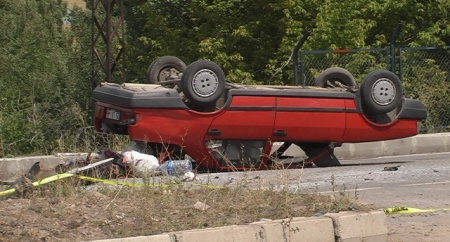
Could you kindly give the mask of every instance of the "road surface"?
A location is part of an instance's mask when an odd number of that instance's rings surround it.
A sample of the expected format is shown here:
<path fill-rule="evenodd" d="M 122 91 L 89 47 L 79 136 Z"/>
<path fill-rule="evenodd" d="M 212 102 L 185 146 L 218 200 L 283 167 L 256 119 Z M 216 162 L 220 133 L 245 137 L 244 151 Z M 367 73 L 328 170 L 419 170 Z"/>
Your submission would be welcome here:
<path fill-rule="evenodd" d="M 295 169 L 279 171 L 263 171 L 230 173 L 199 174 L 201 180 L 209 179 L 216 184 L 222 184 L 227 181 L 239 181 L 244 175 L 247 179 L 264 180 L 265 184 L 275 181 L 288 181 L 289 190 L 302 192 L 315 191 L 326 194 L 335 191 L 345 190 L 357 195 L 359 200 L 373 205 L 380 208 L 396 206 L 404 206 L 424 209 L 435 208 L 450 208 L 450 153 L 437 153 L 433 154 L 409 155 L 353 160 L 341 160 L 342 166 L 338 167 Z M 388 226 L 390 230 L 389 240 L 393 242 L 408 241 L 450 241 L 450 211 L 436 211 L 438 212 L 402 215 L 388 215 Z"/>

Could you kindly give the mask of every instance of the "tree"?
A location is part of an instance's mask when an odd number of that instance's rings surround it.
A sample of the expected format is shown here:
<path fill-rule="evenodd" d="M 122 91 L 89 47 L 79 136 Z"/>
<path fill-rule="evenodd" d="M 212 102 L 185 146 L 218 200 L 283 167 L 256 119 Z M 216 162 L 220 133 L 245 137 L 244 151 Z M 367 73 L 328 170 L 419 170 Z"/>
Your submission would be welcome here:
<path fill-rule="evenodd" d="M 0 6 L 1 27 L 3 34 L 0 38 L 1 49 L 0 64 L 2 97 L 0 101 L 1 113 L 1 137 L 2 149 L 0 155 L 41 152 L 48 153 L 55 149 L 62 137 L 75 130 L 79 114 L 73 110 L 82 110 L 91 93 L 83 92 L 84 82 L 89 84 L 89 80 L 83 80 L 86 66 L 80 68 L 79 63 L 86 60 L 75 60 L 81 56 L 74 48 L 73 32 L 62 30 L 62 18 L 67 14 L 66 5 L 61 1 L 44 0 L 38 1 L 20 1 L 6 0 Z"/>

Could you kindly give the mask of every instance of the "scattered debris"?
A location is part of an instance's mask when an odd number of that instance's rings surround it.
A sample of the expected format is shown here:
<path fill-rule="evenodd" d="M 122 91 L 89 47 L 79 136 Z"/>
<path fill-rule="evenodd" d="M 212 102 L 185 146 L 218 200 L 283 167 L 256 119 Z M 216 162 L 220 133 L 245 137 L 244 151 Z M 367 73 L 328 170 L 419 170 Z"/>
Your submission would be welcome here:
<path fill-rule="evenodd" d="M 116 218 L 120 220 L 121 220 L 125 218 L 125 214 L 123 213 L 119 213 L 121 214 L 116 214 Z"/>
<path fill-rule="evenodd" d="M 190 160 L 181 160 L 167 161 L 166 163 L 160 164 L 158 158 L 154 156 L 138 152 L 133 150 L 120 153 L 109 149 L 105 149 L 97 153 L 88 153 L 86 159 L 72 159 L 58 165 L 55 169 L 58 173 L 64 173 L 71 169 L 78 167 L 84 167 L 100 160 L 104 160 L 108 158 L 112 158 L 111 162 L 107 163 L 103 166 L 98 165 L 95 169 L 86 169 L 86 172 L 82 175 L 99 178 L 108 179 L 114 178 L 139 177 L 139 178 L 162 174 L 168 175 L 183 176 L 184 174 L 185 180 L 194 181 L 196 176 L 187 172 L 192 172 L 192 165 Z"/>
<path fill-rule="evenodd" d="M 191 161 L 187 160 L 168 160 L 159 167 L 158 170 L 162 172 L 162 173 L 166 175 L 179 176 L 183 176 L 187 173 L 192 171 L 192 165 Z"/>
<path fill-rule="evenodd" d="M 146 154 L 140 153 L 136 151 L 128 151 L 123 153 L 123 161 L 127 166 L 131 166 L 133 170 L 135 176 L 139 177 L 143 177 L 148 175 L 155 171 L 160 166 L 158 160 L 155 156 Z"/>
<path fill-rule="evenodd" d="M 33 185 L 29 178 L 28 179 L 25 175 L 21 177 L 18 182 L 13 185 L 13 186 L 15 189 L 15 193 L 18 197 L 23 198 L 30 198 L 33 192 Z"/>
<path fill-rule="evenodd" d="M 318 212 L 314 214 L 315 217 L 319 217 L 324 215 L 324 213 L 320 212 Z"/>
<path fill-rule="evenodd" d="M 87 153 L 57 153 L 56 156 L 61 157 L 76 156 L 81 156 L 89 154 Z"/>
<path fill-rule="evenodd" d="M 198 201 L 194 204 L 194 208 L 201 211 L 204 211 L 210 208 L 210 206 L 206 204 L 199 201 Z"/>
<path fill-rule="evenodd" d="M 109 159 L 102 160 L 88 165 L 80 168 L 75 168 L 71 170 L 66 172 L 66 173 L 75 174 L 80 174 L 82 172 L 87 171 L 94 168 L 104 164 L 109 163 L 114 159 L 112 158 L 107 158 Z"/>
<path fill-rule="evenodd" d="M 78 157 L 76 153 L 61 153 L 57 155 L 63 157 L 76 156 L 63 161 L 51 170 L 45 170 L 39 161 L 33 164 L 27 173 L 12 181 L 0 181 L 0 185 L 9 185 L 8 189 L 4 191 L 0 191 L 0 196 L 15 193 L 18 197 L 25 198 L 29 198 L 33 192 L 33 187 L 38 186 L 64 178 L 73 176 L 77 176 L 86 182 L 82 184 L 87 184 L 99 182 L 107 183 L 111 179 L 117 179 L 131 177 L 143 177 L 162 174 L 166 175 L 184 177 L 183 181 L 191 181 L 200 180 L 192 170 L 192 160 L 188 159 L 182 160 L 170 160 L 160 165 L 157 157 L 134 151 L 128 151 L 121 153 L 108 149 L 96 153 L 85 153 L 85 157 Z"/>
<path fill-rule="evenodd" d="M 401 166 L 400 165 L 398 166 L 388 167 L 384 167 L 383 171 L 397 171 Z"/>
<path fill-rule="evenodd" d="M 199 180 L 199 179 L 195 173 L 191 172 L 186 172 L 184 175 L 184 180 L 182 181 L 187 181 L 191 182 L 189 181 Z"/>

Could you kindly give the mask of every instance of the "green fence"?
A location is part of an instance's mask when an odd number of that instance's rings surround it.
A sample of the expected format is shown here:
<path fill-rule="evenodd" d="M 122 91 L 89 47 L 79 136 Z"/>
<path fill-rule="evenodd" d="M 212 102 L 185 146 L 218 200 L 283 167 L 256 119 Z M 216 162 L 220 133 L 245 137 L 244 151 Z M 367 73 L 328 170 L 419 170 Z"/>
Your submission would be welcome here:
<path fill-rule="evenodd" d="M 399 48 L 398 72 L 403 84 L 404 92 L 405 96 L 420 99 L 427 108 L 428 113 L 428 117 L 422 128 L 423 132 L 432 133 L 450 130 L 450 51 L 448 46 L 443 48 L 433 47 Z"/>
<path fill-rule="evenodd" d="M 384 69 L 396 72 L 402 81 L 404 90 L 404 95 L 408 97 L 420 99 L 426 107 L 428 112 L 428 117 L 421 128 L 421 133 L 430 133 L 441 132 L 450 130 L 450 46 L 446 47 L 429 47 L 407 48 L 398 48 L 398 57 L 391 57 L 393 52 L 393 46 L 389 48 L 358 49 L 340 50 L 328 50 L 302 51 L 300 54 L 300 72 L 302 85 L 312 85 L 315 77 L 322 71 L 330 67 L 336 66 L 344 68 L 350 71 L 354 76 L 358 84 L 359 84 L 365 75 L 371 71 L 377 69 Z"/>
<path fill-rule="evenodd" d="M 372 49 L 359 49 L 337 50 L 302 51 L 300 54 L 300 69 L 302 85 L 312 85 L 315 77 L 322 71 L 330 67 L 334 67 L 335 66 L 344 68 L 351 72 L 355 78 L 358 84 L 366 74 L 375 69 L 387 69 L 390 63 L 389 52 L 388 48 L 374 48 Z"/>

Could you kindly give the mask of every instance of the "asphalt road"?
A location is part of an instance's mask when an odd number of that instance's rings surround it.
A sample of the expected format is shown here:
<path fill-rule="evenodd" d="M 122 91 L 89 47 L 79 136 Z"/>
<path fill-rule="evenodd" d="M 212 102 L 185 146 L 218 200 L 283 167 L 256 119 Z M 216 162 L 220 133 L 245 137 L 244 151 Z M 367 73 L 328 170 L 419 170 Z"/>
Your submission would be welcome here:
<path fill-rule="evenodd" d="M 228 182 L 239 182 L 244 178 L 248 180 L 253 180 L 259 184 L 288 184 L 290 190 L 302 192 L 313 191 L 324 193 L 333 193 L 333 186 L 335 191 L 345 190 L 353 193 L 357 192 L 359 200 L 381 207 L 390 206 L 404 206 L 429 208 L 434 207 L 450 207 L 450 160 L 450 153 L 438 153 L 436 154 L 426 154 L 351 160 L 341 160 L 342 166 L 338 167 L 294 169 L 277 171 L 261 171 L 200 174 L 199 178 L 203 181 L 209 180 L 218 185 Z M 394 171 L 386 171 L 385 168 L 392 168 L 393 166 L 399 169 Z"/>
<path fill-rule="evenodd" d="M 344 190 L 353 196 L 357 194 L 358 200 L 370 204 L 379 209 L 387 207 L 402 206 L 424 209 L 437 209 L 450 208 L 450 153 L 438 153 L 434 154 L 424 154 L 352 160 L 341 160 L 342 166 L 338 167 L 294 169 L 259 171 L 212 173 L 198 174 L 199 183 L 220 186 L 226 184 L 231 185 L 244 184 L 250 187 L 273 187 L 283 190 L 287 186 L 290 191 L 299 193 L 316 192 L 327 194 L 337 193 Z M 412 241 L 429 242 L 450 241 L 450 211 L 438 211 L 429 213 L 403 214 L 392 214 L 387 216 L 387 225 L 389 229 L 389 242 L 408 242 Z M 159 179 L 180 179 L 168 177 L 154 177 L 152 182 L 159 183 Z M 135 182 L 143 182 L 140 178 Z M 185 183 L 188 187 L 190 182 Z M 398 169 L 391 170 L 393 167 Z"/>
<path fill-rule="evenodd" d="M 253 185 L 259 185 L 278 184 L 281 189 L 283 183 L 288 186 L 291 191 L 298 192 L 316 191 L 321 193 L 328 194 L 345 190 L 352 195 L 357 194 L 359 200 L 373 205 L 378 208 L 397 206 L 404 206 L 425 209 L 434 209 L 450 208 L 450 153 L 438 153 L 434 154 L 427 154 L 398 156 L 352 160 L 341 160 L 342 166 L 338 167 L 297 169 L 277 171 L 264 171 L 229 173 L 199 174 L 202 181 L 208 180 L 218 185 L 225 182 L 237 183 L 243 180 L 253 181 Z M 412 214 L 392 215 L 387 215 L 387 224 L 390 232 L 389 237 L 389 242 L 414 241 L 429 242 L 450 241 L 450 211 L 436 211 L 438 212 Z M 392 171 L 385 171 L 385 167 L 390 168 L 395 167 L 399 169 Z"/>

